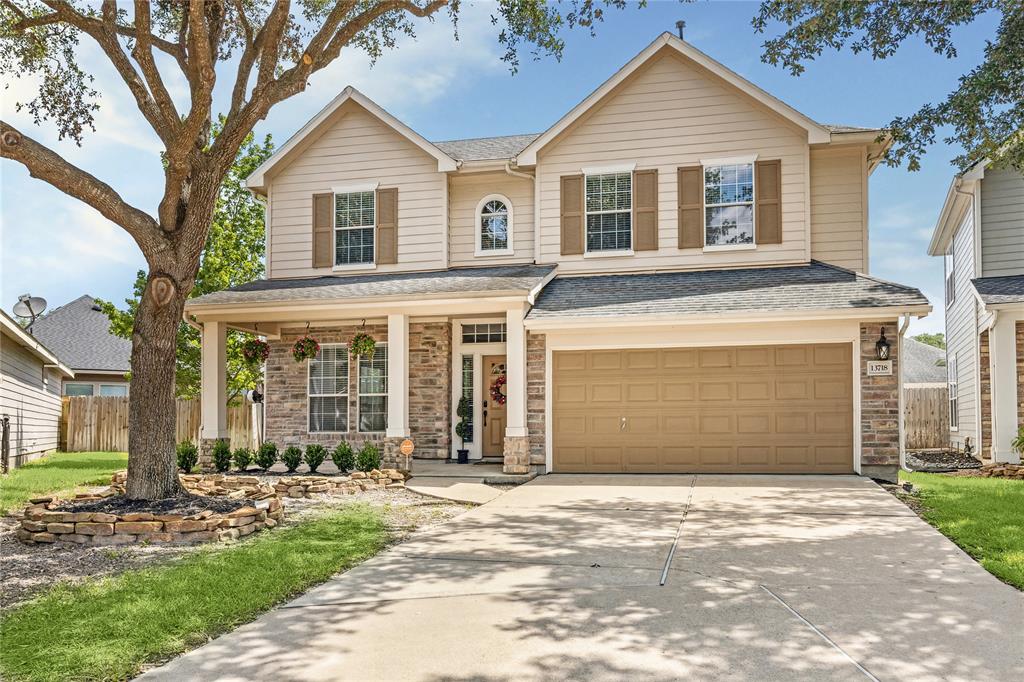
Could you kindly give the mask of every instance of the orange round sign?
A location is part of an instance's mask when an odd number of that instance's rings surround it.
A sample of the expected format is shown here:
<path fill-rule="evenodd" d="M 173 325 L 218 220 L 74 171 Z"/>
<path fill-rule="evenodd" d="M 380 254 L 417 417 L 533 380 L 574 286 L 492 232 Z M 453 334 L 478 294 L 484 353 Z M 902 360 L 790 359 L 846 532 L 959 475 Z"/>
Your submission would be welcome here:
<path fill-rule="evenodd" d="M 404 439 L 400 445 L 400 450 L 401 454 L 407 456 L 411 455 L 414 451 L 414 442 L 410 439 Z"/>

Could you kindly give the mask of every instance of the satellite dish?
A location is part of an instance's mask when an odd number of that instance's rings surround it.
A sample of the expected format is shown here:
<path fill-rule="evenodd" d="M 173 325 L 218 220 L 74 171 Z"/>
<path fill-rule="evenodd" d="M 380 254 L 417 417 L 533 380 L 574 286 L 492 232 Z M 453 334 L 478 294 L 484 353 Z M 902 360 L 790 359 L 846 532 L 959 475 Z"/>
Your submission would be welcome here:
<path fill-rule="evenodd" d="M 45 311 L 47 304 L 46 300 L 41 297 L 35 297 L 28 294 L 24 294 L 18 297 L 18 302 L 14 305 L 13 310 L 14 314 L 21 318 L 30 320 L 28 325 L 30 329 L 35 320 Z"/>

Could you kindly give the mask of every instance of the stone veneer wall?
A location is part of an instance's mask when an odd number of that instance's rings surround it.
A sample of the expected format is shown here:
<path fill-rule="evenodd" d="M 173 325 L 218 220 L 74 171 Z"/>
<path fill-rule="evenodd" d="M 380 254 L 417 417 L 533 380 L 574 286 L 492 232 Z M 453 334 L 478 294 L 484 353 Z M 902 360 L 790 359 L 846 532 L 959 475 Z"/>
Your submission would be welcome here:
<path fill-rule="evenodd" d="M 982 459 L 991 459 L 992 433 L 992 389 L 990 363 L 990 349 L 989 332 L 986 330 L 979 335 L 979 381 L 981 420 L 981 431 L 977 453 Z"/>
<path fill-rule="evenodd" d="M 900 370 L 897 344 L 898 328 L 895 322 L 862 322 L 860 326 L 861 430 L 861 474 L 886 480 L 895 480 L 899 466 L 899 398 L 898 379 Z M 890 355 L 893 367 L 892 375 L 883 376 L 867 376 L 867 361 L 875 358 L 875 344 L 884 325 L 891 346 Z"/>
<path fill-rule="evenodd" d="M 296 363 L 291 352 L 294 342 L 306 333 L 305 329 L 292 329 L 284 331 L 280 340 L 270 342 L 271 350 L 267 363 L 267 380 L 265 401 L 266 437 L 281 448 L 317 442 L 332 447 L 343 438 L 357 448 L 367 440 L 380 444 L 386 461 L 392 460 L 397 446 L 382 433 L 358 433 L 358 375 L 356 362 L 349 362 L 349 428 L 347 433 L 308 433 L 307 362 Z M 450 370 L 451 328 L 448 322 L 409 322 L 409 383 L 410 395 L 409 417 L 410 435 L 416 446 L 415 457 L 447 458 L 450 442 Z M 348 343 L 354 334 L 362 328 L 358 325 L 311 328 L 309 333 L 321 343 Z M 379 343 L 387 342 L 387 326 L 383 324 L 366 325 L 365 330 Z"/>
<path fill-rule="evenodd" d="M 1016 360 L 1017 402 L 1017 423 L 1019 429 L 1024 425 L 1024 322 L 1017 322 L 1015 326 Z"/>
<path fill-rule="evenodd" d="M 546 385 L 546 335 L 528 331 L 527 340 L 527 365 L 526 372 L 527 394 L 527 423 L 529 438 L 529 464 L 534 467 L 538 466 L 543 467 L 546 462 L 545 431 Z"/>

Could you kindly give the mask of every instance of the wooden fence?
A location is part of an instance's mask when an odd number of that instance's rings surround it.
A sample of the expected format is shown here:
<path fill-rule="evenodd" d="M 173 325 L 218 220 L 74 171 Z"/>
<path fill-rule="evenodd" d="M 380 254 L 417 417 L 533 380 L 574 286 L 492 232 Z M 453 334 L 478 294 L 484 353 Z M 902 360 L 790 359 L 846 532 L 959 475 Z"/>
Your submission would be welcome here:
<path fill-rule="evenodd" d="M 68 452 L 91 451 L 128 451 L 128 397 L 101 397 L 95 396 L 67 397 L 63 399 L 62 418 L 60 428 L 60 449 Z M 232 448 L 244 447 L 255 448 L 259 443 L 259 423 L 254 428 L 252 403 L 246 402 L 241 405 L 229 407 L 227 411 L 227 424 Z M 200 429 L 201 413 L 199 400 L 188 400 L 178 399 L 176 403 L 176 443 L 188 440 L 198 442 Z"/>
<path fill-rule="evenodd" d="M 936 386 L 904 387 L 904 406 L 906 449 L 911 450 L 948 447 L 949 441 L 948 388 L 944 385 Z"/>

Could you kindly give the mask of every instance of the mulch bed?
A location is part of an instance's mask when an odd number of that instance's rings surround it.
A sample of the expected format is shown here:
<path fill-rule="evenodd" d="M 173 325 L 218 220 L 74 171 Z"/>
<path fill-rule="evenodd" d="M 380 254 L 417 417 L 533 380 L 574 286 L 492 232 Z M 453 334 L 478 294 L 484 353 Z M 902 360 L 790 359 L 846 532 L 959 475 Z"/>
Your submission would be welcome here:
<path fill-rule="evenodd" d="M 154 501 L 131 499 L 123 495 L 119 495 L 93 501 L 81 502 L 70 501 L 60 504 L 56 510 L 72 512 L 99 512 L 120 515 L 146 512 L 163 515 L 180 515 L 185 516 L 199 513 L 207 510 L 218 513 L 229 513 L 252 503 L 250 500 L 224 497 L 212 497 L 188 494 L 184 494 L 176 497 Z"/>
<path fill-rule="evenodd" d="M 973 457 L 957 451 L 919 451 L 917 452 L 907 452 L 906 461 L 908 468 L 915 471 L 937 473 L 961 470 L 980 469 L 982 462 Z"/>

